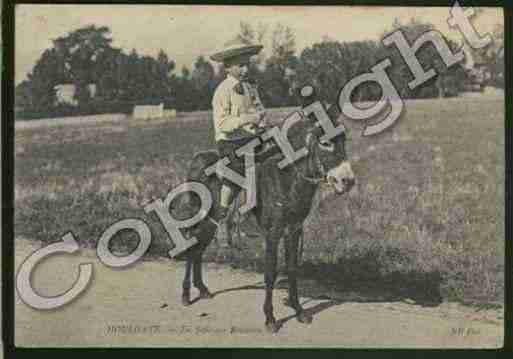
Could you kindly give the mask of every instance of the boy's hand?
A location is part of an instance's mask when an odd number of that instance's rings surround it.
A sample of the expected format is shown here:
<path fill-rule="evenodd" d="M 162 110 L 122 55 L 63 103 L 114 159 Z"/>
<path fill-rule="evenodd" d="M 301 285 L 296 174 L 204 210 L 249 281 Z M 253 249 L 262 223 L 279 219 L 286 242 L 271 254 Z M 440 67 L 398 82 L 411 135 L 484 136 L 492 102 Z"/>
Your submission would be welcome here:
<path fill-rule="evenodd" d="M 258 125 L 261 121 L 263 117 L 261 113 L 262 112 L 257 112 L 250 115 L 250 120 L 249 122 L 254 125 Z"/>
<path fill-rule="evenodd" d="M 255 114 L 256 119 L 253 123 L 259 127 L 265 125 L 265 121 L 266 111 L 260 111 Z"/>

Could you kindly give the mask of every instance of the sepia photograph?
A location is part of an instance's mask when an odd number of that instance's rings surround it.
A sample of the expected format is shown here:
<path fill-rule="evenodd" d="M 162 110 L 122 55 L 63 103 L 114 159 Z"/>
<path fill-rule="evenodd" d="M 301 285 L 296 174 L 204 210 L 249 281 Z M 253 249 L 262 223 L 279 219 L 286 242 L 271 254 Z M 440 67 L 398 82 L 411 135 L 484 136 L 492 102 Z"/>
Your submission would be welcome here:
<path fill-rule="evenodd" d="M 455 1 L 443 7 L 358 6 L 128 5 L 17 4 L 14 10 L 14 152 L 14 346 L 21 348 L 105 347 L 184 348 L 502 348 L 504 344 L 505 252 L 505 114 L 504 15 L 502 7 L 475 7 Z"/>

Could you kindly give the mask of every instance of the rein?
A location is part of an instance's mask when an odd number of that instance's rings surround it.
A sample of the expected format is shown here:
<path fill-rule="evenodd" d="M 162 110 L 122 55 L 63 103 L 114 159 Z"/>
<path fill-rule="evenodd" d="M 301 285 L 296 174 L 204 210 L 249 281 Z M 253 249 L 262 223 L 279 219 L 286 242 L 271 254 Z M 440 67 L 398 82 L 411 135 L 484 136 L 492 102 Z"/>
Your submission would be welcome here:
<path fill-rule="evenodd" d="M 310 177 L 300 172 L 298 174 L 299 177 L 308 182 L 314 184 L 318 184 L 323 182 L 327 182 L 325 175 L 324 167 L 320 164 L 323 175 L 320 177 Z"/>
<path fill-rule="evenodd" d="M 321 174 L 321 176 L 319 177 L 307 176 L 309 175 L 304 174 L 300 171 L 298 171 L 298 176 L 302 179 L 310 183 L 315 184 L 317 184 L 328 181 L 326 179 L 326 172 L 324 166 L 320 161 L 319 157 L 318 156 L 314 156 L 315 163 L 317 168 L 316 167 L 317 172 Z M 308 165 L 307 170 L 310 170 L 310 167 Z"/>

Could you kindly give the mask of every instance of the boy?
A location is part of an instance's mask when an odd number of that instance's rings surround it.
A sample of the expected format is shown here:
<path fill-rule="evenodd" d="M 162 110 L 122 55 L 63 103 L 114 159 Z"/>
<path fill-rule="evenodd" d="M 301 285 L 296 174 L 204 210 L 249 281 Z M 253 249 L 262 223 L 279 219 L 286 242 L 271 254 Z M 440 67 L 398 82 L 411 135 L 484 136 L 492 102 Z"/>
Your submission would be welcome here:
<path fill-rule="evenodd" d="M 251 57 L 259 53 L 264 48 L 260 45 L 251 45 L 235 44 L 211 56 L 212 60 L 223 63 L 227 74 L 226 79 L 220 83 L 214 94 L 212 102 L 215 139 L 221 159 L 226 156 L 230 159 L 229 167 L 244 176 L 244 156 L 239 157 L 235 154 L 236 150 L 256 137 L 257 126 L 262 125 L 266 113 L 255 86 L 248 81 L 249 62 Z M 228 211 L 234 195 L 238 191 L 238 187 L 228 180 L 223 178 L 220 200 L 221 212 L 221 219 L 217 234 L 218 239 L 224 247 L 228 239 L 227 218 Z"/>

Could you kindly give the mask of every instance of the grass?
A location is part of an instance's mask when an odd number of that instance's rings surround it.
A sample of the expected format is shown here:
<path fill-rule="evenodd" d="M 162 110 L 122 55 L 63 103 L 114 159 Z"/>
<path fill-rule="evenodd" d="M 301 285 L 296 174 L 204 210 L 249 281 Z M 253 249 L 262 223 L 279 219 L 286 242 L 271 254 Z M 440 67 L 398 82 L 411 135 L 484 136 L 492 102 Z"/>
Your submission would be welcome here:
<path fill-rule="evenodd" d="M 504 99 L 483 98 L 412 101 L 406 103 L 406 112 L 393 129 L 377 136 L 360 138 L 361 124 L 345 121 L 352 134 L 348 147 L 358 183 L 350 194 L 337 198 L 330 196 L 328 191 L 321 191 L 305 227 L 302 274 L 333 287 L 368 291 L 385 286 L 395 293 L 414 292 L 419 288 L 447 300 L 490 302 L 502 302 L 504 290 L 504 163 Z M 183 180 L 187 164 L 195 152 L 213 147 L 213 133 L 209 113 L 183 114 L 175 119 L 152 121 L 119 121 L 30 128 L 15 131 L 15 236 L 51 242 L 60 240 L 60 236 L 71 230 L 82 245 L 93 246 L 106 228 L 117 220 L 128 217 L 138 217 L 147 220 L 154 236 L 148 256 L 165 256 L 170 246 L 164 231 L 156 218 L 145 214 L 143 206 L 153 199 L 163 197 Z M 249 239 L 239 244 L 245 249 L 230 258 L 231 264 L 261 271 L 263 262 L 262 240 Z M 125 251 L 135 244 L 134 235 L 122 233 L 112 242 L 117 251 Z M 227 260 L 212 244 L 207 253 L 207 259 L 217 261 Z M 286 114 L 286 110 L 274 110 L 273 115 L 277 120 Z"/>

